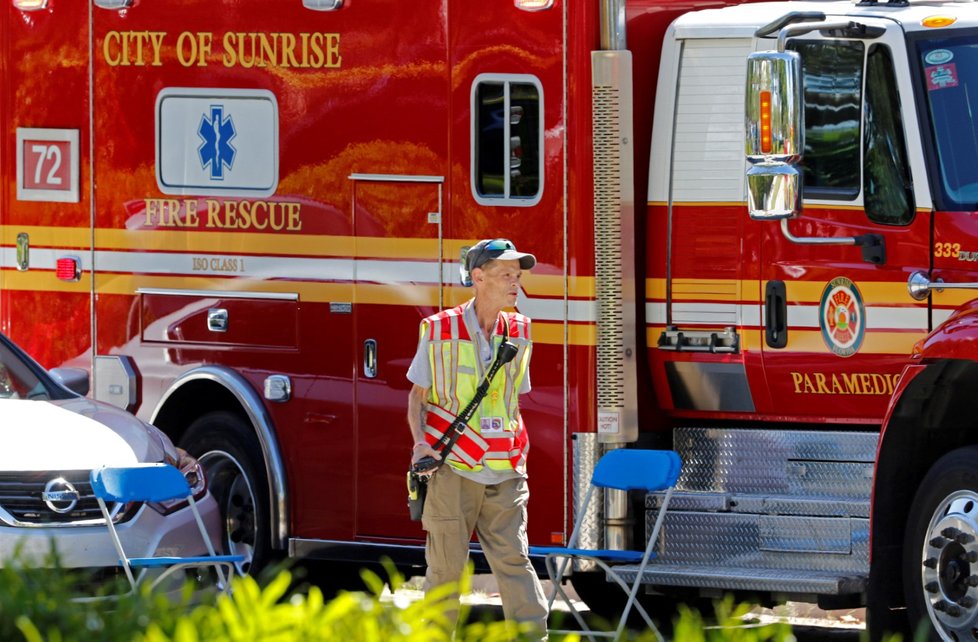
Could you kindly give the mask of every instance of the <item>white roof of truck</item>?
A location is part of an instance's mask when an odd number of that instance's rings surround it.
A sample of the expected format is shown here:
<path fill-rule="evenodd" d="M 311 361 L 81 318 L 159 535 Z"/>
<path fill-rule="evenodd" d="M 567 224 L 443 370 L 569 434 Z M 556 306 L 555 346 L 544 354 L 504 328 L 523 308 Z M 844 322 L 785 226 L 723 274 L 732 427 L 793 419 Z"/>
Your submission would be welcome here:
<path fill-rule="evenodd" d="M 869 17 L 889 19 L 901 24 L 906 31 L 939 30 L 923 27 L 920 21 L 933 16 L 948 16 L 957 19 L 952 25 L 941 29 L 978 26 L 978 2 L 944 2 L 930 1 L 912 2 L 908 7 L 895 7 L 881 3 L 875 6 L 858 6 L 852 1 L 808 2 L 762 2 L 691 12 L 680 17 L 672 24 L 677 38 L 752 37 L 757 29 L 788 13 L 813 11 L 822 12 L 830 19 Z"/>

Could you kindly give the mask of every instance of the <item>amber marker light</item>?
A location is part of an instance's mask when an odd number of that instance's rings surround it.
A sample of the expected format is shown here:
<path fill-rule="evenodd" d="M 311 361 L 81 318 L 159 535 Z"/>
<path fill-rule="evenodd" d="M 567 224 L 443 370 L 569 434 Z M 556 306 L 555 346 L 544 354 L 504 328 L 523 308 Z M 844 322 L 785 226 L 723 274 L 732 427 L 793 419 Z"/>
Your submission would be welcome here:
<path fill-rule="evenodd" d="M 770 91 L 759 91 L 760 115 L 760 140 L 761 152 L 765 154 L 770 154 L 772 149 L 772 136 L 771 121 L 772 117 L 771 110 L 772 108 Z"/>
<path fill-rule="evenodd" d="M 554 0 L 514 0 L 514 4 L 516 8 L 526 11 L 540 11 L 549 9 L 554 5 Z"/>
<path fill-rule="evenodd" d="M 956 18 L 951 16 L 941 16 L 929 16 L 921 21 L 921 25 L 928 28 L 937 28 L 946 27 L 956 22 Z"/>
<path fill-rule="evenodd" d="M 24 11 L 29 11 L 40 10 L 46 8 L 47 0 L 13 0 L 13 6 L 18 9 Z"/>

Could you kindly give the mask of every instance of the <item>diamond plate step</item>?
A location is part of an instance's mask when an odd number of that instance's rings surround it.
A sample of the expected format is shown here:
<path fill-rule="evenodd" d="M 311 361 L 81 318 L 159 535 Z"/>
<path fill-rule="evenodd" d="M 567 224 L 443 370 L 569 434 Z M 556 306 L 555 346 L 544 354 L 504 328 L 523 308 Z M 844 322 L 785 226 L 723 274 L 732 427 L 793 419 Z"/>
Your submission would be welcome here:
<path fill-rule="evenodd" d="M 813 431 L 807 430 L 776 430 L 682 427 L 674 430 L 674 448 L 683 459 L 683 470 L 677 485 L 677 491 L 730 494 L 745 496 L 809 498 L 813 500 L 869 502 L 878 433 L 872 432 Z"/>
<path fill-rule="evenodd" d="M 753 513 L 787 515 L 831 516 L 836 517 L 869 517 L 870 506 L 868 498 L 864 501 L 839 499 L 828 499 L 791 496 L 756 496 L 727 493 L 717 493 L 674 491 L 669 506 L 669 511 L 699 511 Z M 661 506 L 665 496 L 664 491 L 646 494 L 646 508 L 655 510 Z"/>
<path fill-rule="evenodd" d="M 717 568 L 689 565 L 655 564 L 646 568 L 643 574 L 643 583 L 652 585 L 707 588 L 725 590 L 754 591 L 824 595 L 839 595 L 865 593 L 868 577 L 771 569 L 724 567 L 719 574 Z M 627 581 L 634 581 L 639 565 L 615 566 L 621 576 Z"/>

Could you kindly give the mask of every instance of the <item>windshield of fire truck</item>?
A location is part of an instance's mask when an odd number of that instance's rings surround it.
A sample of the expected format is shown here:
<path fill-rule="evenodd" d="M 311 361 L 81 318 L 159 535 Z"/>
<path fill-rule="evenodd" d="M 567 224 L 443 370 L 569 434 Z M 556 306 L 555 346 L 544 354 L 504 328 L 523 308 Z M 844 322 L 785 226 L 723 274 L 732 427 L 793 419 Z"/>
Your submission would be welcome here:
<path fill-rule="evenodd" d="M 978 31 L 970 30 L 966 32 L 957 32 L 954 36 L 938 37 L 929 32 L 927 38 L 916 40 L 916 52 L 925 103 L 928 112 L 934 153 L 931 160 L 937 164 L 935 197 L 939 208 L 945 210 L 978 211 Z"/>

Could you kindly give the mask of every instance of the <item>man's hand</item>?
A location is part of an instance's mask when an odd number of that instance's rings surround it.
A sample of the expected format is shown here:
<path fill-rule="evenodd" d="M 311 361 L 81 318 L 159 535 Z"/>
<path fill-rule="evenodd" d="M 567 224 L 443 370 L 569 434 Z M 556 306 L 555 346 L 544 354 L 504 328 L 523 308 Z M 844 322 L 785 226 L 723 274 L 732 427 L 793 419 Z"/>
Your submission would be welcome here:
<path fill-rule="evenodd" d="M 419 461 L 425 457 L 430 457 L 437 461 L 441 461 L 441 456 L 425 442 L 419 442 L 414 445 L 411 460 L 412 468 Z M 418 472 L 418 474 L 425 475 L 433 474 L 437 468 L 431 468 L 430 470 Z"/>

